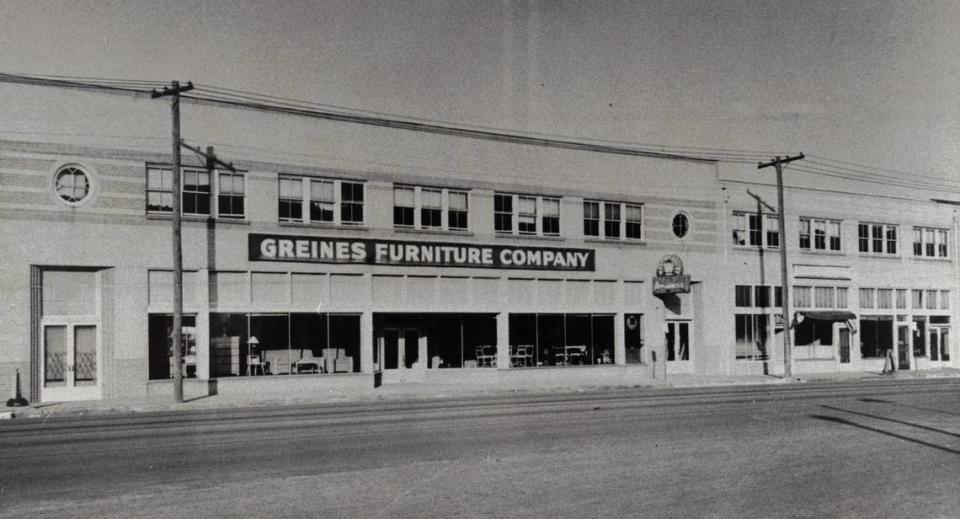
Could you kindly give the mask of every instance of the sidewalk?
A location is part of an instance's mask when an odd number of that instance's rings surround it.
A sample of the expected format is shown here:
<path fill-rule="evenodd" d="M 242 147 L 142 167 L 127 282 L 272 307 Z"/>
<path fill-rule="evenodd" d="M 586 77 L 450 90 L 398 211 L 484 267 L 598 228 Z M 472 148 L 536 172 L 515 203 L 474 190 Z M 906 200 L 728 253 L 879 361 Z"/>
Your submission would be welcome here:
<path fill-rule="evenodd" d="M 776 376 L 670 375 L 667 380 L 657 379 L 648 380 L 639 385 L 582 386 L 548 387 L 541 386 L 509 387 L 445 384 L 420 384 L 416 383 L 390 384 L 375 388 L 320 392 L 308 394 L 283 395 L 254 393 L 250 394 L 214 395 L 190 399 L 181 404 L 174 403 L 171 399 L 149 398 L 64 402 L 32 405 L 25 407 L 0 407 L 0 418 L 39 418 L 44 417 L 182 411 L 255 407 L 277 407 L 301 405 L 360 403 L 384 401 L 425 401 L 519 395 L 541 395 L 636 388 L 647 389 L 746 386 L 773 384 L 794 384 L 876 380 L 900 380 L 946 378 L 960 378 L 960 369 L 943 368 L 934 370 L 898 372 L 889 375 L 876 372 L 856 372 L 805 374 L 786 379 Z"/>

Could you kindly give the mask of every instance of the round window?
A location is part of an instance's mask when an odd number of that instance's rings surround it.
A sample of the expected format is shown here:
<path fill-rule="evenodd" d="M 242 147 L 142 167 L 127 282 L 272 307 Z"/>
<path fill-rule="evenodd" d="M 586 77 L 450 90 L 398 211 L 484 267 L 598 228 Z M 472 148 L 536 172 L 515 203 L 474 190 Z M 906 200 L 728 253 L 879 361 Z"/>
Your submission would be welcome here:
<path fill-rule="evenodd" d="M 55 177 L 55 190 L 58 196 L 64 201 L 71 204 L 76 204 L 86 199 L 90 192 L 90 180 L 86 172 L 75 165 L 68 165 L 59 169 Z"/>
<path fill-rule="evenodd" d="M 689 223 L 688 218 L 684 213 L 679 213 L 674 216 L 672 224 L 674 234 L 679 238 L 685 237 L 689 230 Z"/>

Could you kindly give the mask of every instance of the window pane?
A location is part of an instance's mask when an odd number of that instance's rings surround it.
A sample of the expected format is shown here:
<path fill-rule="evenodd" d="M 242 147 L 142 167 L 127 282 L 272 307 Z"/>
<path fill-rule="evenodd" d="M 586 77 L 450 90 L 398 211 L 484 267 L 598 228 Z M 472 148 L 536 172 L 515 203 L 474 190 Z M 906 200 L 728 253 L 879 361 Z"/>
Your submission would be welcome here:
<path fill-rule="evenodd" d="M 892 308 L 892 297 L 893 289 L 877 289 L 877 308 L 882 309 L 888 309 Z"/>
<path fill-rule="evenodd" d="M 735 288 L 735 306 L 740 307 L 748 307 L 752 306 L 751 299 L 751 286 L 747 285 L 736 285 Z"/>
<path fill-rule="evenodd" d="M 442 205 L 442 192 L 437 190 L 421 189 L 421 202 L 423 207 L 440 208 Z"/>
<path fill-rule="evenodd" d="M 815 287 L 815 306 L 818 308 L 830 308 L 834 307 L 834 291 L 833 287 Z"/>
<path fill-rule="evenodd" d="M 299 179 L 280 179 L 280 198 L 294 198 L 298 199 L 302 198 L 302 181 Z"/>
<path fill-rule="evenodd" d="M 836 291 L 837 301 L 837 308 L 848 308 L 848 289 L 845 287 L 837 287 Z"/>
<path fill-rule="evenodd" d="M 394 189 L 394 205 L 401 207 L 414 207 L 414 188 L 398 188 L 400 187 Z"/>
<path fill-rule="evenodd" d="M 560 205 L 559 200 L 553 199 L 543 199 L 543 216 L 559 216 L 559 209 Z"/>
<path fill-rule="evenodd" d="M 512 213 L 512 195 L 499 194 L 495 194 L 495 211 L 498 212 Z"/>
<path fill-rule="evenodd" d="M 462 192 L 458 192 L 450 191 L 449 194 L 449 206 L 450 210 L 467 211 L 467 193 Z"/>
<path fill-rule="evenodd" d="M 334 202 L 334 183 L 331 181 L 312 180 L 310 186 L 311 196 L 311 200 L 325 202 Z"/>
<path fill-rule="evenodd" d="M 536 199 L 528 197 L 519 197 L 519 203 L 518 210 L 521 215 L 536 215 Z"/>

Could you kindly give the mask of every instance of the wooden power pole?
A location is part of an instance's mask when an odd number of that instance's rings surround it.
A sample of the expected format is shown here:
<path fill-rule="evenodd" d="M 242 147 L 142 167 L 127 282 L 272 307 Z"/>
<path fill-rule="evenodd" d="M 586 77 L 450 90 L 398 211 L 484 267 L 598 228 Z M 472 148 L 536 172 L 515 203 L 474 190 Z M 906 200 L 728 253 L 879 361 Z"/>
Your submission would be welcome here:
<path fill-rule="evenodd" d="M 173 227 L 172 237 L 173 241 L 173 355 L 174 402 L 183 403 L 183 362 L 182 339 L 182 271 L 181 198 L 180 163 L 181 159 L 180 148 L 181 144 L 180 133 L 180 93 L 194 89 L 190 81 L 185 86 L 181 86 L 178 81 L 173 81 L 171 87 L 159 92 L 153 91 L 150 97 L 155 98 L 171 95 L 172 123 L 172 191 L 173 213 L 172 217 Z"/>
<path fill-rule="evenodd" d="M 758 169 L 763 169 L 771 166 L 775 167 L 777 174 L 778 220 L 779 233 L 781 238 L 780 250 L 781 264 L 781 283 L 782 301 L 784 358 L 784 377 L 792 377 L 792 354 L 790 336 L 790 325 L 791 321 L 789 313 L 789 297 L 788 284 L 789 280 L 787 268 L 787 244 L 788 240 L 785 231 L 785 212 L 782 169 L 784 164 L 804 158 L 803 152 L 797 156 L 780 158 L 779 156 L 768 162 L 758 164 Z"/>

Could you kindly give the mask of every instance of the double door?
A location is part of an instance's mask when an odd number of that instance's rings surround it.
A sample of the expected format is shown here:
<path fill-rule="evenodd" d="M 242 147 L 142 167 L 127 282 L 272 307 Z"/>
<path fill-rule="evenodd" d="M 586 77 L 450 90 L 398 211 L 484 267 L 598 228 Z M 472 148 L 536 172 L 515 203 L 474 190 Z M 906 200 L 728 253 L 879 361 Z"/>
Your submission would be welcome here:
<path fill-rule="evenodd" d="M 56 401 L 85 400 L 99 399 L 101 395 L 101 362 L 99 325 L 93 322 L 75 321 L 44 321 L 42 325 L 41 402 Z"/>
<path fill-rule="evenodd" d="M 667 320 L 665 323 L 665 355 L 666 365 L 668 372 L 677 373 L 693 373 L 692 353 L 691 351 L 692 347 L 693 329 L 691 320 Z"/>
<path fill-rule="evenodd" d="M 421 371 L 427 368 L 427 336 L 417 328 L 383 328 L 377 333 L 376 342 L 376 353 L 374 361 L 374 367 L 375 371 L 386 373 L 385 382 L 413 380 L 402 374 L 412 371 Z"/>

